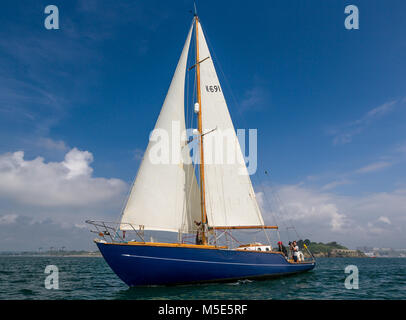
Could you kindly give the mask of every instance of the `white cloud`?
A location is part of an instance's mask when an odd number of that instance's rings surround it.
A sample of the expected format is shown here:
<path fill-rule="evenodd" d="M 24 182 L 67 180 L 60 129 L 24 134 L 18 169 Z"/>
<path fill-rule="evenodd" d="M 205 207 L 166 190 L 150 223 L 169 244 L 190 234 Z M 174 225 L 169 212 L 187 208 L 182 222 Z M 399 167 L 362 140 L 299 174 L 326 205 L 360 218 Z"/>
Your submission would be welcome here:
<path fill-rule="evenodd" d="M 72 230 L 80 237 L 88 238 L 83 222 L 88 218 L 113 220 L 117 218 L 129 186 L 119 179 L 94 177 L 92 168 L 93 154 L 75 148 L 67 152 L 63 160 L 58 162 L 46 162 L 41 156 L 30 160 L 25 158 L 23 151 L 0 154 L 0 224 L 2 230 L 22 224 L 21 231 L 36 230 L 36 235 L 44 232 L 41 243 L 59 238 L 53 231 L 45 228 L 54 227 L 58 230 Z M 318 241 L 338 241 L 350 247 L 365 245 L 402 247 L 406 244 L 406 189 L 399 189 L 388 192 L 371 193 L 355 196 L 343 196 L 333 192 L 332 188 L 345 180 L 338 180 L 321 188 L 310 188 L 304 184 L 279 186 L 275 188 L 264 186 L 266 198 L 262 192 L 257 194 L 267 224 L 271 222 L 272 216 L 277 216 L 277 223 L 283 232 L 285 226 L 292 222 L 303 237 Z M 17 240 L 8 232 L 8 244 L 12 245 Z M 30 238 L 27 232 L 26 241 Z"/>
<path fill-rule="evenodd" d="M 292 220 L 305 222 L 306 224 L 315 222 L 316 221 L 327 229 L 331 231 L 337 232 L 342 230 L 346 223 L 346 215 L 340 211 L 334 198 L 334 197 L 327 193 L 319 192 L 299 186 L 295 185 L 291 186 L 284 186 L 278 189 L 278 193 L 281 200 L 281 204 L 279 208 L 282 212 L 283 218 Z"/>
<path fill-rule="evenodd" d="M 43 157 L 37 157 L 31 160 L 26 159 L 23 151 L 1 154 L 0 159 L 0 232 L 2 239 L 0 246 L 0 250 L 33 250 L 39 247 L 62 246 L 73 249 L 84 248 L 94 248 L 91 239 L 94 235 L 89 232 L 84 222 L 88 219 L 114 221 L 119 216 L 125 197 L 128 192 L 128 185 L 122 180 L 111 178 L 94 177 L 92 167 L 93 155 L 87 151 L 82 151 L 74 148 L 67 152 L 61 162 L 45 162 Z"/>
<path fill-rule="evenodd" d="M 75 148 L 66 154 L 65 159 L 66 160 L 61 163 L 69 170 L 66 179 L 70 179 L 81 176 L 85 176 L 90 177 L 93 170 L 89 165 L 93 160 L 93 156 L 90 152 L 86 151 L 80 151 Z"/>
<path fill-rule="evenodd" d="M 382 169 L 393 165 L 393 163 L 388 161 L 379 161 L 370 164 L 364 167 L 360 168 L 355 171 L 357 173 L 365 173 L 374 172 Z"/>
<path fill-rule="evenodd" d="M 42 148 L 51 150 L 64 151 L 64 152 L 68 150 L 68 148 L 63 140 L 54 140 L 50 138 L 46 138 L 42 137 L 38 139 L 37 144 L 38 146 Z"/>
<path fill-rule="evenodd" d="M 38 157 L 32 160 L 28 160 L 24 159 L 24 152 L 20 151 L 0 155 L 0 199 L 12 200 L 14 203 L 44 207 L 88 207 L 101 206 L 113 200 L 120 198 L 127 189 L 127 185 L 122 181 L 118 179 L 114 179 L 98 178 L 92 177 L 92 169 L 90 164 L 93 160 L 92 154 L 87 151 L 81 151 L 75 148 L 65 155 L 64 161 L 60 162 L 50 162 L 46 163 L 42 157 Z"/>
<path fill-rule="evenodd" d="M 392 110 L 395 103 L 396 105 L 397 101 L 396 100 L 394 101 L 390 101 L 383 104 L 369 111 L 363 118 L 358 121 L 361 122 L 365 122 L 369 121 L 374 118 L 381 116 L 387 113 Z"/>
<path fill-rule="evenodd" d="M 333 144 L 343 144 L 350 143 L 354 135 L 360 134 L 367 127 L 372 123 L 393 110 L 397 104 L 398 104 L 399 100 L 392 100 L 394 101 L 389 101 L 379 106 L 372 109 L 363 115 L 361 118 L 329 130 L 329 133 L 334 136 L 333 140 Z M 404 103 L 403 99 L 400 103 Z"/>
<path fill-rule="evenodd" d="M 266 88 L 260 85 L 256 85 L 245 92 L 244 97 L 240 104 L 239 108 L 239 112 L 242 113 L 249 110 L 259 110 L 263 108 L 263 107 L 266 103 L 270 103 L 270 95 Z"/>
<path fill-rule="evenodd" d="M 40 247 L 43 252 L 52 248 L 59 249 L 63 247 L 67 250 L 76 250 L 80 249 L 89 250 L 97 250 L 92 240 L 95 236 L 87 230 L 73 225 L 63 225 L 50 218 L 38 220 L 30 216 L 20 215 L 14 215 L 10 220 L 10 215 L 0 216 L 0 221 L 7 220 L 7 223 L 0 223 L 0 232 L 1 236 L 0 251 L 28 250 L 37 251 Z"/>
<path fill-rule="evenodd" d="M 0 225 L 6 225 L 11 224 L 15 222 L 18 216 L 19 215 L 13 214 L 8 214 L 6 215 L 0 216 Z"/>
<path fill-rule="evenodd" d="M 391 223 L 391 222 L 388 217 L 384 216 L 380 216 L 378 219 L 378 221 L 381 221 L 382 222 L 390 225 Z"/>
<path fill-rule="evenodd" d="M 351 181 L 344 179 L 342 180 L 336 180 L 326 184 L 320 189 L 324 191 L 325 191 L 333 189 L 341 185 L 351 184 Z"/>
<path fill-rule="evenodd" d="M 272 188 L 264 186 L 268 200 L 265 204 L 263 193 L 258 193 L 258 200 L 263 209 L 264 219 L 269 223 L 275 215 L 282 234 L 292 223 L 304 238 L 309 238 L 315 241 L 337 241 L 353 248 L 364 245 L 372 245 L 378 247 L 386 246 L 399 248 L 406 246 L 406 190 L 400 189 L 389 192 L 372 193 L 364 195 L 352 196 L 345 196 L 319 189 L 307 187 L 303 185 L 285 185 Z M 270 203 L 271 208 L 267 207 L 266 203 Z"/>

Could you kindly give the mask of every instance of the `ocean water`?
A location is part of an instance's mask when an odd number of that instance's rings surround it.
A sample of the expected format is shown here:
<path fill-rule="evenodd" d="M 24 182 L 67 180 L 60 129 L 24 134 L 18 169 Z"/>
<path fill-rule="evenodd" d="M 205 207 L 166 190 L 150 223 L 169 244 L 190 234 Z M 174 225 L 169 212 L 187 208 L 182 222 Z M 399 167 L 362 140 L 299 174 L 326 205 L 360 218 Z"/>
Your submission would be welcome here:
<path fill-rule="evenodd" d="M 241 299 L 245 300 L 262 299 L 406 299 L 406 258 L 318 258 L 315 270 L 306 273 L 269 280 L 255 281 L 244 280 L 226 284 L 207 284 L 159 287 L 129 288 L 113 273 L 102 257 L 26 257 L 0 256 L 0 299 L 130 299 L 174 299 L 178 300 L 189 299 Z M 48 274 L 44 273 L 46 265 L 57 265 L 59 272 L 59 289 L 46 289 L 44 282 Z M 346 289 L 344 282 L 348 275 L 343 271 L 348 264 L 357 266 L 359 273 L 359 289 Z"/>

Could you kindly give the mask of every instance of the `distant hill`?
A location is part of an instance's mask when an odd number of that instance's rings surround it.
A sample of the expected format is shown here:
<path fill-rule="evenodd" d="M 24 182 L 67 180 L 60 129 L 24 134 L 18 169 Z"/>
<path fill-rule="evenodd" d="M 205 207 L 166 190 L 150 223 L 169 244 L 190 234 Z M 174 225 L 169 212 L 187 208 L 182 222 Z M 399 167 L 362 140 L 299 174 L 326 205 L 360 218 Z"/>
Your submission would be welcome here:
<path fill-rule="evenodd" d="M 315 254 L 323 253 L 327 253 L 334 249 L 341 249 L 348 250 L 348 248 L 342 245 L 341 245 L 334 241 L 334 242 L 325 243 L 319 242 L 320 243 L 315 242 L 311 242 L 308 246 L 310 251 Z"/>
<path fill-rule="evenodd" d="M 308 239 L 304 239 L 306 240 L 301 240 L 297 241 L 298 245 L 304 252 L 306 254 L 307 250 L 303 250 L 305 244 L 312 254 L 316 257 L 366 257 L 364 253 L 358 250 L 351 250 L 344 246 L 334 241 L 328 243 L 316 242 L 312 242 Z"/>

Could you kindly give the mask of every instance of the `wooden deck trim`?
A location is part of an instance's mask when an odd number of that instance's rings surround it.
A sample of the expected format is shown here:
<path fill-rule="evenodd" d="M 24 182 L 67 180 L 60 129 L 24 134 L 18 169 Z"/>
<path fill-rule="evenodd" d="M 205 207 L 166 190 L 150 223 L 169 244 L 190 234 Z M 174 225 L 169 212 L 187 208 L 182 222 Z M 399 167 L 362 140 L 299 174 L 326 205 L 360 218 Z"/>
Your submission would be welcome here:
<path fill-rule="evenodd" d="M 106 243 L 106 244 L 113 245 L 125 245 L 144 246 L 167 247 L 191 248 L 202 249 L 226 249 L 229 247 L 225 246 L 204 245 L 187 244 L 173 243 L 148 242 L 143 242 L 130 241 L 128 242 L 122 242 L 124 243 L 119 242 L 115 243 L 111 242 Z"/>
<path fill-rule="evenodd" d="M 209 227 L 209 229 L 219 230 L 232 229 L 278 229 L 278 226 L 216 226 L 214 227 Z"/>

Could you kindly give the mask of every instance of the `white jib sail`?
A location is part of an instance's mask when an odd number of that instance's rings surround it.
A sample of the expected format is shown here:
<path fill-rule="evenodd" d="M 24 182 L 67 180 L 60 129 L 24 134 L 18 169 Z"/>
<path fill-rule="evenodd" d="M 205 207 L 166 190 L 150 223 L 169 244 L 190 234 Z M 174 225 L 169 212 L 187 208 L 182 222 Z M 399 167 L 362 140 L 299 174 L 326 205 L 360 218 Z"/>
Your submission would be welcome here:
<path fill-rule="evenodd" d="M 190 232 L 195 229 L 194 220 L 201 221 L 201 212 L 199 190 L 194 171 L 190 158 L 186 142 L 181 140 L 177 132 L 183 133 L 185 129 L 184 100 L 185 76 L 187 59 L 193 25 L 188 34 L 181 56 L 153 132 L 167 133 L 169 146 L 168 158 L 157 164 L 154 155 L 160 143 L 164 148 L 164 140 L 150 140 L 126 205 L 123 212 L 120 230 L 132 230 L 132 226 L 146 230 L 154 230 L 178 232 Z"/>
<path fill-rule="evenodd" d="M 227 106 L 202 29 L 199 22 L 199 51 L 200 69 L 202 122 L 203 133 L 207 133 L 203 137 L 204 154 L 205 198 L 207 218 L 209 226 L 258 226 L 265 225 L 259 208 L 240 146 Z"/>

